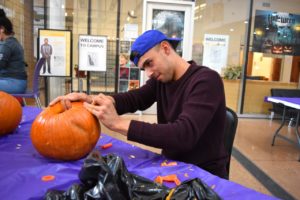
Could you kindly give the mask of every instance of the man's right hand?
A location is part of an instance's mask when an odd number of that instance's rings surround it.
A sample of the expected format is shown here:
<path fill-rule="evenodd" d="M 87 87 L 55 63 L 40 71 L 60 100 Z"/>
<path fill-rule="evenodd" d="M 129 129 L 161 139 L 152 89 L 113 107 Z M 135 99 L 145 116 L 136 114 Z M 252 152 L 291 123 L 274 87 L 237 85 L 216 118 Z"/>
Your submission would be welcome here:
<path fill-rule="evenodd" d="M 72 106 L 71 102 L 74 101 L 84 101 L 90 103 L 94 102 L 93 101 L 93 98 L 84 93 L 70 93 L 64 96 L 59 96 L 50 102 L 49 106 L 53 106 L 55 104 L 60 101 L 62 105 L 65 109 L 70 109 Z"/>

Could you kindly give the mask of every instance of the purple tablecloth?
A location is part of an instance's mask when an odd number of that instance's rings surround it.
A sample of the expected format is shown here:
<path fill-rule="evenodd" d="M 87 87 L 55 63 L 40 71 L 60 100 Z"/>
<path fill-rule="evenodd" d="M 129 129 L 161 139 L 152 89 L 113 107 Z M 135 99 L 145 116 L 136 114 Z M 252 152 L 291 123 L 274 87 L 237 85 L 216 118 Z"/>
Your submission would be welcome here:
<path fill-rule="evenodd" d="M 34 148 L 30 139 L 30 131 L 31 125 L 35 117 L 41 110 L 34 107 L 23 107 L 23 117 L 18 129 L 10 135 L 0 137 L 0 195 L 1 199 L 11 200 L 34 199 L 41 199 L 48 189 L 54 189 L 65 190 L 75 182 L 79 183 L 78 173 L 83 163 L 83 159 L 75 162 L 63 162 L 55 161 L 42 157 Z M 160 167 L 160 164 L 167 159 L 162 156 L 126 143 L 106 135 L 102 134 L 95 148 L 101 151 L 103 155 L 110 153 L 115 153 L 123 158 L 129 171 L 129 172 L 137 174 L 153 180 L 159 175 L 177 174 L 178 178 L 182 181 L 198 177 L 210 186 L 214 188 L 217 193 L 224 199 L 276 199 L 273 197 L 265 195 L 235 183 L 217 177 L 193 165 L 179 162 L 177 166 Z M 46 175 L 51 175 L 55 176 L 55 180 L 46 182 L 40 179 Z M 106 149 L 101 149 L 101 145 L 112 142 L 113 147 Z M 163 183 L 170 187 L 176 187 L 171 183 Z"/>
<path fill-rule="evenodd" d="M 280 100 L 285 101 L 291 103 L 300 105 L 300 98 L 292 97 L 272 97 L 277 99 Z"/>
<path fill-rule="evenodd" d="M 267 102 L 279 103 L 284 104 L 284 105 L 292 108 L 299 109 L 300 107 L 300 98 L 298 97 L 266 97 L 265 100 Z"/>

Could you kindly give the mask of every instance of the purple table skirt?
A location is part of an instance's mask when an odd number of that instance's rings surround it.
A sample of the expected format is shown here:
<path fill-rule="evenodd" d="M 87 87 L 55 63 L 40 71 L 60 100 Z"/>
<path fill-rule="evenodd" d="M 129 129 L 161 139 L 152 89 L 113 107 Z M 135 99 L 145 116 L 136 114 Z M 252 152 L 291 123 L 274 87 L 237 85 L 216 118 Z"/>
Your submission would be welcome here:
<path fill-rule="evenodd" d="M 278 103 L 282 103 L 287 106 L 294 108 L 299 109 L 300 103 L 300 98 L 296 97 L 265 97 L 265 101 L 268 102 L 273 102 L 275 101 L 270 101 L 270 98 L 276 100 L 280 102 Z M 290 105 L 293 104 L 295 105 Z"/>
<path fill-rule="evenodd" d="M 35 117 L 41 110 L 34 107 L 23 107 L 23 118 L 17 130 L 11 134 L 0 137 L 0 197 L 7 200 L 37 199 L 41 199 L 48 189 L 66 190 L 70 186 L 75 183 L 79 183 L 78 173 L 83 163 L 83 159 L 78 161 L 70 162 L 65 162 L 55 161 L 42 157 L 34 148 L 30 139 L 30 131 L 31 125 Z M 118 140 L 102 133 L 101 137 L 98 142 L 95 148 L 101 151 L 103 155 L 110 153 L 115 153 L 123 158 L 129 171 L 132 173 L 140 175 L 152 180 L 159 175 L 177 174 L 178 178 L 182 181 L 198 177 L 211 187 L 224 199 L 275 199 L 275 198 L 255 191 L 240 185 L 236 183 L 225 180 L 211 174 L 194 165 L 178 162 L 178 166 L 173 166 L 161 167 L 160 164 L 167 159 L 162 156 Z M 55 179 L 52 181 L 45 182 L 40 179 L 46 175 L 54 175 Z M 112 142 L 113 147 L 106 149 L 101 149 L 101 145 Z M 163 183 L 172 189 L 176 185 L 172 183 Z"/>

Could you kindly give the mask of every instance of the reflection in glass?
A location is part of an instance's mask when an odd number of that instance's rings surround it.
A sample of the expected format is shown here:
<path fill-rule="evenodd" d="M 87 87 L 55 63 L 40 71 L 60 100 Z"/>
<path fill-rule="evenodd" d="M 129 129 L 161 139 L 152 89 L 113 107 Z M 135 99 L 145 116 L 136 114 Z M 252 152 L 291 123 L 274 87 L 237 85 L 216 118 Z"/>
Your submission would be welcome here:
<path fill-rule="evenodd" d="M 178 38 L 183 38 L 184 36 L 184 18 L 185 16 L 184 11 L 177 11 L 165 10 L 153 9 L 152 29 L 158 30 L 162 32 L 169 37 Z M 180 43 L 177 48 L 177 53 L 179 53 L 179 55 L 182 55 L 182 44 Z"/>

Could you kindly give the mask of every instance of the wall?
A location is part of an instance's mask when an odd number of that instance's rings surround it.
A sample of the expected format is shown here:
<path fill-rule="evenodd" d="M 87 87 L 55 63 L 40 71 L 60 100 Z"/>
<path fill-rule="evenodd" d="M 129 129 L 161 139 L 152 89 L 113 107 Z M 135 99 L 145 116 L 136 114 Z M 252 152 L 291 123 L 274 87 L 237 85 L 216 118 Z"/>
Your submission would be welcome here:
<path fill-rule="evenodd" d="M 281 82 L 290 82 L 291 73 L 292 69 L 293 56 L 286 56 L 288 55 L 284 56 L 283 63 L 282 62 L 283 68 L 282 66 L 283 70 L 282 75 Z"/>
<path fill-rule="evenodd" d="M 264 99 L 266 96 L 270 96 L 270 92 L 271 88 L 283 88 L 296 89 L 298 85 L 297 83 L 286 83 L 267 81 L 247 80 L 245 99 L 244 113 L 251 114 L 270 114 L 269 110 L 273 105 L 265 102 Z M 225 92 L 226 101 L 226 105 L 236 111 L 237 111 L 238 99 L 240 88 L 240 80 L 223 80 Z"/>
<path fill-rule="evenodd" d="M 269 57 L 263 57 L 263 54 L 261 53 L 254 53 L 253 56 L 253 62 L 252 71 L 251 75 L 254 76 L 263 76 L 267 78 L 269 79 L 267 80 L 271 80 L 271 76 L 273 65 L 273 58 Z"/>

